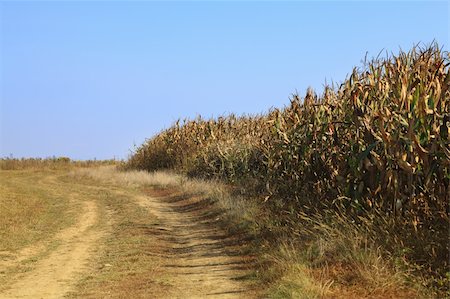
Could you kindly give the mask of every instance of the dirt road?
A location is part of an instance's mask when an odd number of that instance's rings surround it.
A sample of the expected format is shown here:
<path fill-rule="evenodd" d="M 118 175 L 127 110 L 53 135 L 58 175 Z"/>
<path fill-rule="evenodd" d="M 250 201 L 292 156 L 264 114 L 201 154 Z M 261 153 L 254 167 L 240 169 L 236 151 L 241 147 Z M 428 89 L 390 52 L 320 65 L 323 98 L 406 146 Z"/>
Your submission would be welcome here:
<path fill-rule="evenodd" d="M 99 290 L 106 279 L 98 279 L 96 283 L 96 276 L 104 275 L 105 265 L 97 266 L 104 259 L 103 255 L 113 256 L 121 252 L 109 252 L 115 248 L 108 248 L 108 239 L 120 238 L 120 231 L 123 227 L 116 211 L 125 211 L 124 201 L 114 199 L 127 198 L 126 205 L 134 205 L 149 212 L 148 223 L 138 222 L 131 213 L 122 218 L 127 220 L 127 225 L 132 231 L 133 238 L 145 239 L 145 246 L 126 245 L 130 242 L 126 239 L 121 246 L 133 246 L 134 262 L 140 267 L 157 269 L 154 276 L 164 277 L 164 291 L 153 293 L 155 286 L 150 286 L 159 278 L 140 274 L 140 271 L 132 272 L 132 265 L 127 266 L 126 271 L 119 267 L 108 269 L 110 277 L 117 279 L 133 279 L 140 282 L 139 289 L 148 286 L 148 292 L 140 292 L 139 298 L 154 298 L 154 293 L 163 294 L 167 298 L 252 298 L 258 296 L 253 283 L 248 278 L 252 273 L 252 257 L 242 254 L 242 246 L 245 242 L 245 238 L 241 236 L 231 235 L 219 225 L 221 218 L 220 213 L 211 209 L 208 200 L 191 196 L 181 195 L 175 191 L 137 188 L 121 187 L 115 183 L 73 178 L 68 181 L 67 176 L 54 176 L 41 179 L 40 184 L 48 184 L 48 188 L 53 188 L 58 185 L 68 192 L 61 195 L 72 197 L 73 211 L 77 213 L 75 224 L 61 230 L 44 243 L 34 244 L 13 253 L 14 258 L 5 259 L 0 265 L 0 273 L 7 268 L 31 259 L 30 268 L 22 273 L 5 272 L 12 275 L 7 285 L 0 288 L 0 298 L 62 298 L 66 296 L 97 298 L 122 298 L 123 296 L 110 291 L 106 295 Z M 82 280 L 86 282 L 88 278 L 95 283 L 83 287 L 85 292 L 79 291 Z M 83 196 L 74 196 L 73 191 L 83 189 Z M 106 216 L 104 211 L 109 211 L 107 222 L 98 215 Z M 147 261 L 146 256 L 154 257 L 151 263 Z M 108 204 L 101 198 L 108 197 Z"/>
<path fill-rule="evenodd" d="M 158 243 L 163 246 L 159 249 L 163 254 L 164 260 L 163 266 L 176 283 L 173 294 L 174 298 L 247 298 L 254 297 L 256 293 L 251 284 L 245 281 L 246 276 L 251 275 L 251 257 L 245 256 L 239 253 L 244 240 L 243 236 L 234 236 L 221 229 L 219 223 L 221 215 L 209 209 L 209 203 L 207 199 L 200 199 L 193 197 L 178 195 L 169 195 L 165 194 L 158 196 L 158 192 L 150 192 L 150 196 L 141 196 L 137 198 L 140 205 L 146 207 L 160 219 L 160 224 L 153 228 Z"/>

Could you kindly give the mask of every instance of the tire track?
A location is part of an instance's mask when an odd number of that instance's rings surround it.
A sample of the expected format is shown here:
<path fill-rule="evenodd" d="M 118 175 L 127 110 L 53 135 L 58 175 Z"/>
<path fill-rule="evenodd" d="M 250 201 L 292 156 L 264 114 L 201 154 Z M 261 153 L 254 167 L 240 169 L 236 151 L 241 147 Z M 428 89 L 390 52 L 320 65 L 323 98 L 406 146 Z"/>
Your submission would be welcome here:
<path fill-rule="evenodd" d="M 165 195 L 158 198 L 155 193 L 149 192 L 150 196 L 138 196 L 137 200 L 140 205 L 150 210 L 159 220 L 159 224 L 148 228 L 147 234 L 156 236 L 158 245 L 148 254 L 159 254 L 163 261 L 163 266 L 172 279 L 172 298 L 254 298 L 258 295 L 253 284 L 245 278 L 252 274 L 252 257 L 243 255 L 242 248 L 246 240 L 241 236 L 232 236 L 219 225 L 221 213 L 210 208 L 211 204 L 208 200 L 189 196 Z"/>

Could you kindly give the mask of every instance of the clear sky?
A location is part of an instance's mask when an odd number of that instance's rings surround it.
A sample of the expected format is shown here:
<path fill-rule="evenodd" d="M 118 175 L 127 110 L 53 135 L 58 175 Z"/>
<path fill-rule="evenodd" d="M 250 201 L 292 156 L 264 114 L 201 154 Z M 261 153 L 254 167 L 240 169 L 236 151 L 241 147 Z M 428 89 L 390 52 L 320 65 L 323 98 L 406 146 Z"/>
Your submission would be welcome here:
<path fill-rule="evenodd" d="M 159 131 L 170 126 L 178 118 L 201 116 L 210 117 L 230 113 L 258 113 L 288 104 L 290 95 L 298 91 L 302 96 L 310 85 L 320 93 L 325 82 L 342 82 L 355 66 L 359 66 L 367 51 L 369 59 L 384 49 L 395 54 L 401 48 L 407 50 L 415 43 L 437 41 L 445 50 L 449 50 L 449 2 L 417 1 L 333 2 L 317 1 L 313 2 L 295 1 L 284 2 L 232 1 L 165 2 L 149 1 L 79 1 L 73 2 L 59 1 L 0 1 L 0 156 L 31 157 L 66 156 L 76 159 L 126 158 L 132 148 Z"/>

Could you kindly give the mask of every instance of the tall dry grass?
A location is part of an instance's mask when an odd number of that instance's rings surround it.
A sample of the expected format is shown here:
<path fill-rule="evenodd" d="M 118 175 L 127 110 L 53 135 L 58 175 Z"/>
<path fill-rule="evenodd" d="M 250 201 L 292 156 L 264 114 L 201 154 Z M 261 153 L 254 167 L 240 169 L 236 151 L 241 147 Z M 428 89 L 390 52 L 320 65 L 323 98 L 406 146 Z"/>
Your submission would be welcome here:
<path fill-rule="evenodd" d="M 230 191 L 228 187 L 221 182 L 216 180 L 207 182 L 191 178 L 169 171 L 158 171 L 150 173 L 140 170 L 134 170 L 122 171 L 121 167 L 110 165 L 100 167 L 82 168 L 76 168 L 71 172 L 71 176 L 78 177 L 85 177 L 99 181 L 111 183 L 120 186 L 126 186 L 138 188 L 138 189 L 143 187 L 174 188 L 185 194 L 199 194 L 209 199 L 215 204 L 215 208 L 222 210 L 224 212 L 224 216 L 228 217 L 230 221 L 239 225 L 256 218 L 259 210 L 254 201 L 249 200 Z"/>
<path fill-rule="evenodd" d="M 370 235 L 369 241 L 400 259 L 418 274 L 431 277 L 435 287 L 449 291 L 449 235 L 450 161 L 449 135 L 450 109 L 450 55 L 436 44 L 425 47 L 417 47 L 394 56 L 374 59 L 353 70 L 349 78 L 338 88 L 326 87 L 321 97 L 309 90 L 304 98 L 294 95 L 289 106 L 282 109 L 274 109 L 263 115 L 238 117 L 234 115 L 207 120 L 200 118 L 179 122 L 145 142 L 128 161 L 127 167 L 146 170 L 171 169 L 183 172 L 193 177 L 220 178 L 233 183 L 249 194 L 257 194 L 264 199 L 278 225 L 294 232 L 303 222 L 302 215 L 320 215 L 325 222 L 336 216 L 344 216 Z"/>

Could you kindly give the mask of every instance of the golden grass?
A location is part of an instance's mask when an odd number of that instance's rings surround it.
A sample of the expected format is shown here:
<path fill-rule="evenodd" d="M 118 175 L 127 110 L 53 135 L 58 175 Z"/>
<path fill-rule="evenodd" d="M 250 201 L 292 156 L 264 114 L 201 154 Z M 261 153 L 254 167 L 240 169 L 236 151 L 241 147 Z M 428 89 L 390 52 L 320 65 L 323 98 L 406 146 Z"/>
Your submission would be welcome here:
<path fill-rule="evenodd" d="M 302 226 L 296 226 L 295 232 L 287 233 L 280 231 L 274 241 L 277 245 L 269 245 L 262 259 L 269 265 L 264 268 L 263 277 L 271 286 L 267 295 L 272 298 L 424 298 L 437 295 L 434 290 L 427 289 L 420 284 L 426 281 L 411 277 L 406 267 L 397 264 L 396 260 L 375 244 L 365 230 L 348 220 L 338 216 L 328 220 L 304 215 Z"/>
<path fill-rule="evenodd" d="M 172 186 L 178 186 L 182 181 L 182 177 L 178 175 L 168 172 L 163 172 L 149 173 L 145 171 L 116 171 L 117 167 L 115 166 L 108 166 L 104 167 L 100 167 L 83 169 L 83 168 L 72 171 L 72 176 L 86 177 L 104 182 L 114 183 L 133 187 L 149 185 L 147 186 L 159 186 L 163 187 Z"/>
<path fill-rule="evenodd" d="M 42 173 L 34 171 L 24 171 L 0 171 L 0 250 L 15 251 L 32 243 L 49 238 L 52 234 L 73 222 L 73 214 L 69 211 L 71 203 L 69 198 L 64 195 L 64 189 L 57 185 L 53 185 L 54 188 L 48 190 L 48 186 L 41 182 L 42 178 L 46 176 L 50 177 L 58 175 L 53 173 L 47 172 L 43 177 Z"/>
<path fill-rule="evenodd" d="M 266 274 L 266 279 L 271 280 L 271 287 L 268 292 L 268 298 L 322 298 L 329 294 L 332 282 L 323 277 L 313 276 L 313 271 L 301 257 L 303 257 L 293 245 L 288 245 L 285 240 L 278 247 L 274 246 L 273 252 L 264 257 L 270 262 L 271 268 Z"/>
<path fill-rule="evenodd" d="M 168 171 L 149 172 L 140 170 L 133 170 L 121 171 L 115 166 L 104 166 L 93 168 L 82 168 L 72 171 L 72 175 L 76 177 L 84 177 L 92 179 L 136 188 L 140 187 L 151 186 L 160 188 L 175 187 L 182 192 L 186 194 L 200 194 L 210 199 L 216 204 L 216 208 L 223 210 L 229 221 L 241 224 L 246 223 L 250 225 L 250 222 L 256 219 L 261 212 L 260 207 L 255 200 L 251 200 L 247 197 L 232 193 L 230 188 L 225 184 L 217 180 L 210 180 L 206 182 L 200 179 L 188 178 L 185 176 Z"/>

